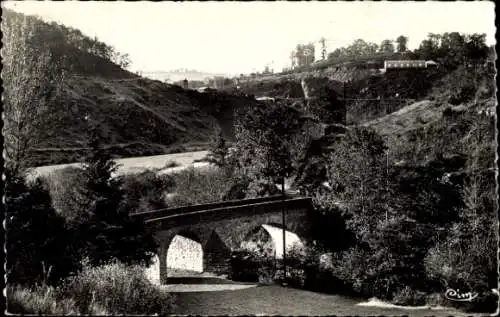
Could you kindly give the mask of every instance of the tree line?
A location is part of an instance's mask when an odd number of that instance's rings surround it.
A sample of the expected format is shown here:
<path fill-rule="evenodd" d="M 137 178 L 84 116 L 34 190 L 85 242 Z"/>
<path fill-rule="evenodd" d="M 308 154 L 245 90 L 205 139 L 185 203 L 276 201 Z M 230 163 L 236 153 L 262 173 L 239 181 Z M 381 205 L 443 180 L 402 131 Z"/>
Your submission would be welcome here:
<path fill-rule="evenodd" d="M 326 51 L 326 41 L 323 37 L 320 41 L 322 55 L 321 60 L 334 62 L 340 59 L 351 58 L 355 60 L 361 57 L 377 57 L 378 54 L 405 54 L 406 58 L 415 59 L 437 59 L 443 62 L 447 66 L 454 66 L 467 60 L 472 61 L 483 60 L 491 53 L 491 49 L 486 44 L 486 34 L 464 34 L 457 32 L 447 32 L 442 34 L 429 33 L 426 39 L 422 40 L 420 44 L 416 49 L 412 51 L 408 49 L 409 37 L 402 35 L 398 36 L 395 40 L 385 39 L 379 44 L 359 39 L 354 40 L 350 45 L 344 47 L 340 47 L 327 54 Z M 315 46 L 312 42 L 306 45 L 299 44 L 291 53 L 290 56 L 292 68 L 296 67 L 311 66 L 315 61 Z"/>

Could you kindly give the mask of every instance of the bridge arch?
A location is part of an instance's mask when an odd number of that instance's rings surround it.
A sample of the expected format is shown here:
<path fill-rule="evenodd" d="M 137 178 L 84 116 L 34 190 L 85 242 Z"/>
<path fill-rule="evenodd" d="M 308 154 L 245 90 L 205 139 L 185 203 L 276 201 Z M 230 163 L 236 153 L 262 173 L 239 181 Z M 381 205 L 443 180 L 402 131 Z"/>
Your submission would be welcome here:
<path fill-rule="evenodd" d="M 178 270 L 188 272 L 202 273 L 204 270 L 204 253 L 202 241 L 198 235 L 191 231 L 183 230 L 174 235 L 167 248 L 166 259 L 167 271 L 173 271 Z"/>
<path fill-rule="evenodd" d="M 254 251 L 258 254 L 265 256 L 274 257 L 277 259 L 283 259 L 283 228 L 282 224 L 275 223 L 269 222 L 271 223 L 264 223 L 250 229 L 240 244 L 240 248 L 250 251 Z M 305 246 L 304 240 L 299 237 L 296 233 L 289 230 L 285 230 L 285 235 L 286 253 L 290 252 L 294 248 L 300 248 Z"/>

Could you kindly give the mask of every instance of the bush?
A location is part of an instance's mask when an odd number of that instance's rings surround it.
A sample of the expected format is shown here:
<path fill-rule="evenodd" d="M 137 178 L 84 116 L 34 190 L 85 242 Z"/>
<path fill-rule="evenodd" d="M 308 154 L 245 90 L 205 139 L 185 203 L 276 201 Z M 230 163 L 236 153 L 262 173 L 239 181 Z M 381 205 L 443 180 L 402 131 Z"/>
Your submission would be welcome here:
<path fill-rule="evenodd" d="M 116 162 L 103 150 L 100 143 L 102 139 L 102 129 L 97 125 L 92 124 L 89 135 L 89 150 L 85 159 L 82 186 L 78 186 L 76 193 L 78 205 L 78 211 L 76 219 L 68 224 L 73 234 L 71 243 L 73 248 L 81 258 L 88 258 L 93 265 L 97 265 L 107 263 L 111 260 L 117 259 L 128 264 L 151 263 L 152 255 L 157 251 L 157 245 L 150 230 L 146 227 L 141 219 L 129 217 L 130 210 L 126 208 L 124 192 L 122 186 L 123 180 L 119 177 L 112 177 L 117 170 Z"/>
<path fill-rule="evenodd" d="M 258 263 L 256 259 L 251 252 L 244 250 L 234 250 L 231 255 L 231 272 L 229 278 L 235 281 L 256 282 L 259 280 L 258 267 Z"/>
<path fill-rule="evenodd" d="M 213 168 L 201 171 L 190 168 L 171 175 L 175 183 L 175 196 L 168 200 L 169 205 L 174 206 L 184 206 L 198 204 L 218 202 L 223 200 L 227 195 L 232 184 L 232 178 L 221 169 Z"/>
<path fill-rule="evenodd" d="M 392 303 L 397 305 L 410 306 L 422 306 L 426 304 L 428 298 L 425 293 L 420 291 L 416 291 L 410 287 L 406 286 L 400 291 L 395 294 Z"/>
<path fill-rule="evenodd" d="M 90 309 L 96 305 L 103 308 L 110 314 L 155 314 L 166 315 L 171 312 L 173 301 L 171 296 L 153 285 L 146 277 L 144 272 L 144 268 L 139 266 L 128 266 L 121 263 L 116 262 L 98 267 L 90 267 L 86 265 L 80 273 L 74 276 L 67 278 L 58 290 L 58 294 L 60 298 L 66 297 L 73 298 L 76 306 L 81 314 L 87 314 L 92 313 Z"/>
<path fill-rule="evenodd" d="M 476 89 L 473 85 L 469 83 L 470 84 L 462 84 L 458 89 L 458 90 L 453 91 L 448 100 L 449 103 L 453 105 L 459 105 L 470 101 L 475 97 Z"/>
<path fill-rule="evenodd" d="M 280 193 L 280 190 L 271 182 L 264 179 L 257 179 L 255 180 L 254 180 L 249 183 L 246 195 L 249 198 L 263 197 L 276 195 Z"/>
<path fill-rule="evenodd" d="M 64 219 L 57 214 L 52 207 L 49 193 L 44 189 L 42 182 L 38 179 L 32 183 L 26 184 L 23 178 L 15 175 L 6 170 L 5 204 L 6 214 L 6 249 L 7 253 L 6 274 L 8 284 L 33 284 L 39 282 L 54 283 L 58 278 L 66 276 L 74 267 L 74 261 L 68 251 L 68 238 L 69 234 L 65 227 Z"/>
<path fill-rule="evenodd" d="M 160 176 L 152 171 L 146 171 L 138 174 L 126 175 L 121 176 L 121 188 L 124 194 L 121 208 L 123 208 L 129 214 L 164 208 L 167 208 L 166 197 L 166 193 L 174 186 L 174 182 L 171 176 L 165 175 Z"/>
<path fill-rule="evenodd" d="M 77 315 L 81 313 L 76 306 L 74 300 L 65 298 L 61 299 L 56 298 L 55 289 L 47 286 L 38 286 L 30 289 L 16 285 L 7 287 L 7 312 L 12 314 L 55 315 Z M 88 312 L 92 314 L 102 315 L 106 314 L 106 311 L 94 305 Z"/>
<path fill-rule="evenodd" d="M 56 211 L 68 221 L 70 221 L 77 217 L 78 205 L 76 201 L 76 191 L 78 187 L 83 185 L 83 169 L 76 167 L 67 167 L 62 169 L 53 171 L 42 179 L 49 192 L 52 200 L 52 205 Z"/>
<path fill-rule="evenodd" d="M 162 169 L 172 168 L 176 167 L 181 166 L 181 164 L 175 161 L 170 161 L 166 162 Z"/>

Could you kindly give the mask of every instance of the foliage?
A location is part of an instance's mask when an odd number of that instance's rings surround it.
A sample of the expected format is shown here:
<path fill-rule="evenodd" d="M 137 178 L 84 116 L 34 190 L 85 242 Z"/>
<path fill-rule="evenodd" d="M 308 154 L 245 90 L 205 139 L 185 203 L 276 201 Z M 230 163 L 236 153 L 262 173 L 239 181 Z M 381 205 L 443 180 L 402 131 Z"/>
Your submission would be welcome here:
<path fill-rule="evenodd" d="M 6 164 L 16 173 L 29 166 L 30 154 L 39 139 L 37 133 L 49 122 L 52 104 L 60 92 L 64 78 L 64 72 L 63 60 L 55 55 L 47 44 L 35 45 L 38 22 L 32 18 L 22 15 L 14 14 L 7 9 L 2 19 L 3 44 L 2 49 L 3 65 L 2 72 L 3 86 L 4 126 L 3 131 L 5 143 Z"/>
<path fill-rule="evenodd" d="M 388 195 L 387 178 L 387 169 L 385 155 L 385 146 L 383 141 L 375 132 L 364 129 L 354 128 L 347 132 L 346 138 L 337 143 L 334 151 L 330 156 L 330 161 L 328 167 L 328 180 L 333 192 L 330 199 L 340 200 L 347 206 L 344 210 L 347 217 L 347 224 L 357 235 L 359 239 L 364 240 L 374 229 L 380 216 L 385 217 L 388 212 L 386 203 Z"/>
<path fill-rule="evenodd" d="M 242 114 L 238 117 L 235 146 L 238 163 L 239 171 L 254 180 L 261 179 L 266 179 L 271 183 L 282 183 L 286 177 L 290 177 L 293 171 L 293 168 L 291 156 L 293 136 L 301 125 L 300 113 L 295 109 L 279 103 L 266 107 L 256 107 Z"/>
<path fill-rule="evenodd" d="M 18 285 L 12 285 L 7 287 L 7 312 L 12 314 L 45 315 L 77 315 L 80 313 L 75 304 L 74 300 L 70 299 L 57 299 L 54 287 L 44 286 L 38 286 L 30 288 L 25 288 Z M 94 304 L 89 310 L 89 314 L 103 315 L 108 313 Z"/>
<path fill-rule="evenodd" d="M 258 275 L 259 263 L 255 258 L 251 252 L 246 250 L 236 250 L 232 252 L 231 257 L 230 266 L 231 264 L 231 272 L 230 276 L 231 280 L 237 281 L 256 282 L 258 281 L 259 277 Z"/>
<path fill-rule="evenodd" d="M 64 225 L 64 219 L 54 211 L 51 205 L 50 194 L 44 189 L 40 179 L 27 185 L 22 177 L 13 173 L 11 169 L 6 169 L 5 199 L 6 219 L 6 254 L 6 269 L 7 283 L 11 285 L 16 284 L 53 283 L 58 279 L 67 275 L 75 266 L 74 260 L 68 252 L 67 239 L 69 235 Z"/>
<path fill-rule="evenodd" d="M 463 203 L 460 209 L 459 217 L 454 221 L 447 236 L 429 250 L 425 259 L 425 267 L 429 278 L 442 282 L 442 288 L 449 287 L 474 291 L 481 295 L 479 299 L 466 307 L 470 310 L 493 311 L 497 307 L 492 304 L 498 299 L 491 297 L 490 289 L 497 288 L 498 277 L 496 260 L 497 256 L 497 226 L 495 222 L 496 194 L 494 184 L 495 177 L 493 170 L 485 167 L 491 166 L 492 157 L 488 158 L 488 154 L 493 154 L 494 142 L 492 131 L 481 131 L 480 122 L 476 122 L 469 133 L 470 137 L 466 141 L 471 151 L 468 156 L 466 163 L 466 173 L 460 199 Z M 491 161 L 485 166 L 483 165 L 485 161 Z"/>
<path fill-rule="evenodd" d="M 86 265 L 80 273 L 66 279 L 58 290 L 59 296 L 73 298 L 76 306 L 82 314 L 88 314 L 90 309 L 96 304 L 103 308 L 110 314 L 156 314 L 165 315 L 169 313 L 172 307 L 172 297 L 168 294 L 157 288 L 147 279 L 144 273 L 144 268 L 139 266 L 128 266 L 122 263 L 115 262 L 103 266 L 93 267 Z"/>
<path fill-rule="evenodd" d="M 438 59 L 445 67 L 453 69 L 460 65 L 470 63 L 477 64 L 477 63 L 485 60 L 488 54 L 488 48 L 486 44 L 486 34 L 463 34 L 456 32 L 447 33 L 437 34 L 429 33 L 427 38 L 422 41 L 419 47 L 415 52 L 423 59 Z"/>
<path fill-rule="evenodd" d="M 311 65 L 314 62 L 315 58 L 315 47 L 313 43 L 312 43 L 305 45 L 299 44 L 297 45 L 295 50 L 291 53 L 292 58 L 292 62 L 297 64 L 299 67 Z"/>
<path fill-rule="evenodd" d="M 50 194 L 52 201 L 52 205 L 56 212 L 64 217 L 66 221 L 73 221 L 77 216 L 78 204 L 75 198 L 79 187 L 83 185 L 83 169 L 76 167 L 68 167 L 58 170 L 56 170 L 45 176 L 42 179 Z"/>
<path fill-rule="evenodd" d="M 379 50 L 381 51 L 379 52 L 391 53 L 395 51 L 395 50 L 394 46 L 393 41 L 386 39 L 381 42 Z"/>
<path fill-rule="evenodd" d="M 176 194 L 167 199 L 169 206 L 183 206 L 206 203 L 218 202 L 224 200 L 230 200 L 233 196 L 241 197 L 242 191 L 246 190 L 246 186 L 241 187 L 239 184 L 244 184 L 245 180 L 229 175 L 221 169 L 213 168 L 202 170 L 197 170 L 193 168 L 189 168 L 172 174 L 173 181 L 175 184 L 172 190 Z M 235 188 L 240 186 L 240 189 Z"/>
<path fill-rule="evenodd" d="M 348 57 L 369 56 L 375 54 L 378 50 L 378 45 L 374 43 L 368 43 L 361 39 L 355 39 L 352 44 L 346 47 L 341 47 L 336 49 L 332 52 L 328 54 L 328 59 L 336 59 L 344 57 Z"/>
<path fill-rule="evenodd" d="M 401 35 L 396 39 L 397 45 L 397 51 L 400 52 L 406 52 L 407 49 L 408 37 Z"/>
<path fill-rule="evenodd" d="M 79 315 L 83 314 L 98 315 L 137 314 L 158 314 L 165 315 L 170 312 L 173 304 L 172 297 L 154 286 L 145 278 L 143 267 L 133 266 L 127 266 L 121 263 L 114 263 L 103 266 L 97 267 L 91 267 L 86 264 L 81 272 L 65 279 L 56 287 L 40 285 L 29 288 L 25 288 L 18 285 L 7 286 L 7 309 L 9 313 L 22 314 L 67 315 Z"/>
<path fill-rule="evenodd" d="M 226 168 L 226 157 L 228 154 L 228 146 L 226 145 L 226 141 L 224 137 L 221 129 L 219 129 L 216 134 L 216 136 L 212 142 L 209 152 L 208 157 L 208 162 L 213 164 L 218 167 L 222 168 Z"/>
<path fill-rule="evenodd" d="M 428 243 L 429 228 L 416 223 L 418 214 L 413 213 L 414 209 L 404 209 L 404 198 L 393 194 L 399 189 L 389 182 L 389 168 L 385 153 L 386 148 L 382 138 L 372 131 L 355 127 L 347 131 L 344 138 L 337 143 L 327 166 L 328 181 L 332 189 L 317 197 L 316 203 L 326 212 L 341 215 L 345 220 L 346 228 L 352 232 L 351 245 L 345 245 L 340 258 L 333 266 L 334 275 L 352 286 L 354 290 L 366 295 L 389 299 L 405 285 L 411 285 L 418 288 L 426 286 L 419 283 L 425 275 L 420 263 L 425 254 L 425 247 Z M 398 213 L 397 210 L 409 210 L 404 214 Z"/>
<path fill-rule="evenodd" d="M 120 209 L 126 210 L 128 214 L 130 214 L 158 209 L 167 208 L 166 199 L 166 194 L 174 185 L 174 181 L 171 176 L 160 176 L 156 173 L 148 170 L 139 174 L 126 175 L 120 176 L 121 189 L 123 192 L 123 198 Z"/>
<path fill-rule="evenodd" d="M 98 127 L 92 125 L 90 133 L 90 150 L 83 169 L 83 185 L 78 189 L 76 197 L 79 207 L 76 219 L 69 224 L 74 234 L 72 243 L 79 251 L 80 256 L 89 258 L 93 265 L 105 263 L 113 259 L 117 259 L 130 264 L 141 263 L 150 264 L 152 256 L 156 251 L 156 243 L 140 219 L 129 217 L 130 210 L 121 207 L 130 207 L 126 204 L 121 205 L 124 198 L 120 179 L 111 177 L 116 168 L 116 163 L 101 151 L 99 144 L 99 134 Z"/>
<path fill-rule="evenodd" d="M 250 181 L 246 190 L 246 198 L 253 198 L 271 196 L 276 195 L 281 193 L 281 191 L 272 183 L 265 179 L 260 178 Z"/>

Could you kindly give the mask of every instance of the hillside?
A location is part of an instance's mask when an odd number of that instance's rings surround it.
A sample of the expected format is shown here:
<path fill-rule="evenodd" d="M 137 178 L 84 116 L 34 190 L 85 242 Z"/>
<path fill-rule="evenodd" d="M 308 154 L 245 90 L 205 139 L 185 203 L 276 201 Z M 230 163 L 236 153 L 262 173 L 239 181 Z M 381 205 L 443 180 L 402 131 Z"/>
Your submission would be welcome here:
<path fill-rule="evenodd" d="M 172 82 L 180 81 L 186 79 L 190 81 L 205 81 L 206 78 L 212 78 L 216 76 L 230 77 L 226 74 L 219 74 L 204 72 L 194 70 L 190 70 L 180 69 L 182 70 L 166 71 L 149 71 L 141 72 L 141 75 L 148 78 L 156 80 Z"/>
<path fill-rule="evenodd" d="M 46 46 L 49 50 L 53 59 L 63 61 L 66 69 L 62 92 L 49 106 L 47 122 L 36 134 L 36 146 L 32 147 L 31 158 L 33 166 L 67 163 L 78 161 L 85 151 L 89 123 L 87 119 L 100 124 L 103 133 L 102 144 L 115 157 L 142 156 L 205 149 L 207 143 L 214 134 L 215 127 L 220 126 L 228 137 L 232 136 L 232 117 L 234 109 L 252 104 L 253 100 L 218 92 L 203 94 L 142 77 L 125 70 L 111 57 L 117 54 L 111 49 L 107 49 L 104 43 L 97 42 L 92 45 L 92 39 L 87 38 L 79 32 L 54 23 L 49 24 L 32 17 L 26 17 L 35 31 L 33 37 L 25 40 L 36 49 Z M 19 41 L 10 27 L 15 26 L 23 21 L 24 15 L 6 10 L 2 24 L 2 29 L 7 31 L 4 41 Z M 105 47 L 98 52 L 94 47 Z"/>
<path fill-rule="evenodd" d="M 494 70 L 490 65 L 481 68 L 475 73 L 469 69 L 461 67 L 448 73 L 439 80 L 433 81 L 426 94 L 408 105 L 386 115 L 370 120 L 364 121 L 362 125 L 373 129 L 383 136 L 387 141 L 392 160 L 401 164 L 405 162 L 415 165 L 421 165 L 440 157 L 467 157 L 470 153 L 468 139 L 474 130 L 481 130 L 484 140 L 494 142 L 495 111 L 496 103 L 494 80 Z M 486 157 L 485 165 L 489 168 L 493 166 L 493 157 Z"/>
<path fill-rule="evenodd" d="M 64 101 L 53 115 L 51 128 L 41 132 L 41 138 L 35 155 L 41 165 L 74 161 L 83 151 L 88 124 L 85 117 L 100 123 L 104 131 L 103 143 L 115 157 L 123 157 L 162 154 L 203 148 L 213 135 L 215 126 L 222 127 L 226 136 L 231 137 L 232 110 L 237 107 L 244 107 L 253 101 L 234 96 L 228 97 L 222 93 L 213 93 L 205 95 L 140 77 L 124 78 L 119 71 L 115 77 L 108 78 L 94 75 L 86 76 L 72 74 L 65 80 Z"/>

